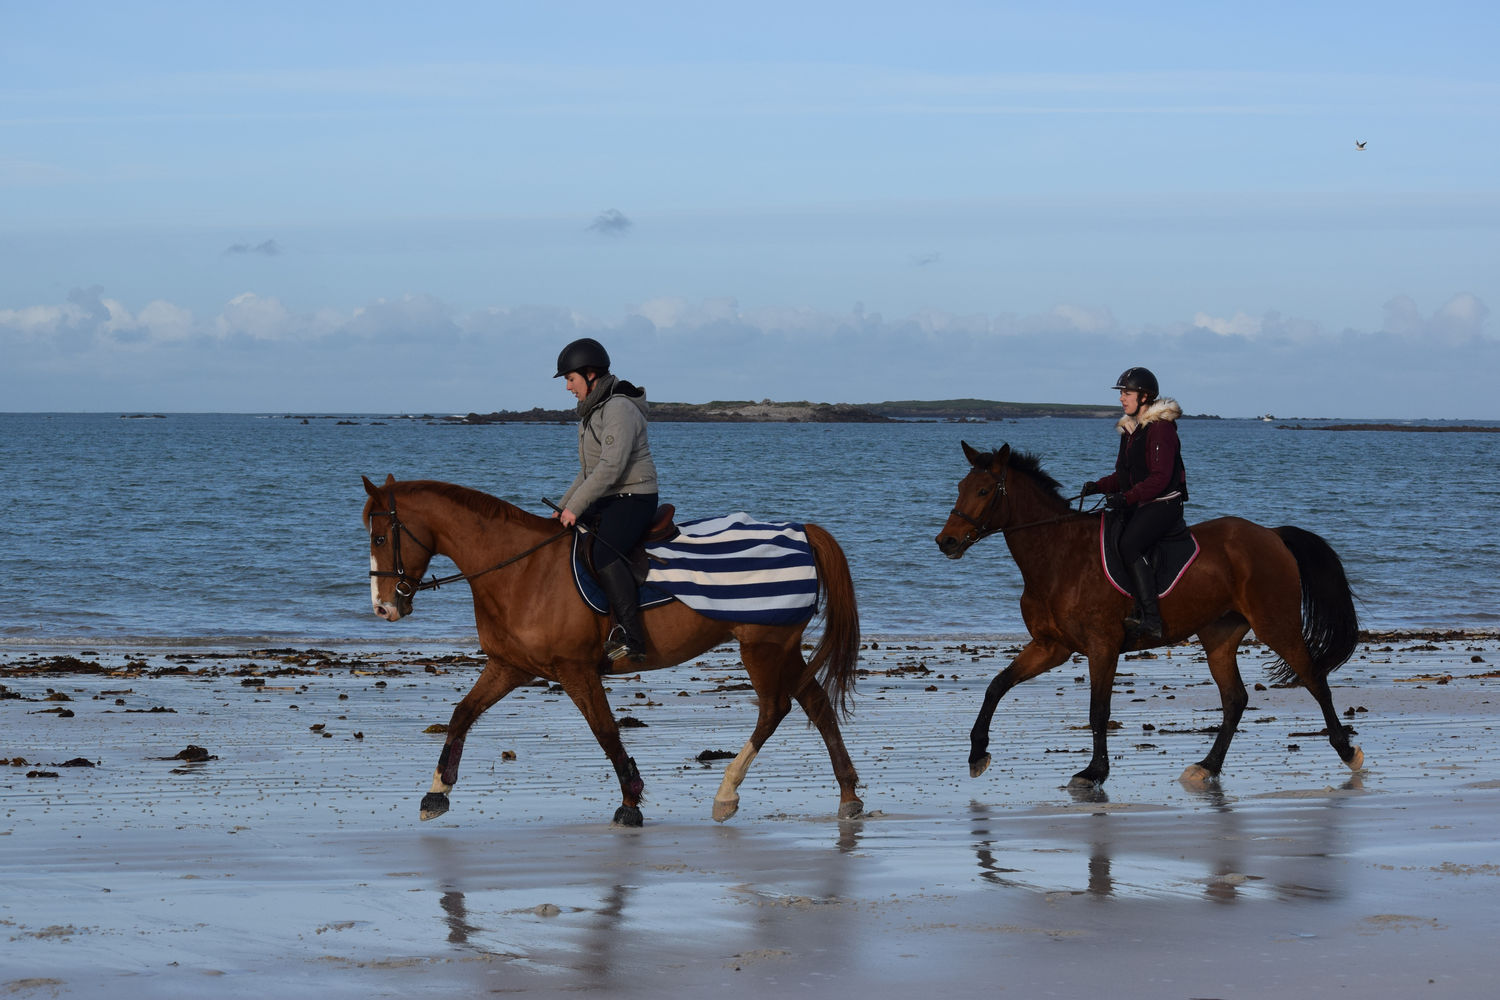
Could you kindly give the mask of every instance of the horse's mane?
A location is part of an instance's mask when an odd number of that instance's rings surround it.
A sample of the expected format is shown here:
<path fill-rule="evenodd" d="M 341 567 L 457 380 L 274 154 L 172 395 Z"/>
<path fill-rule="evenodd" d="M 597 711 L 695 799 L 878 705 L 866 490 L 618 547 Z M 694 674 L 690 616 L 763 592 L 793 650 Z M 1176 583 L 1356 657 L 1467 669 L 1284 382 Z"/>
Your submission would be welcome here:
<path fill-rule="evenodd" d="M 421 489 L 439 496 L 486 519 L 514 520 L 521 511 L 516 506 L 482 491 L 450 483 L 430 480 L 414 480 L 400 484 L 408 489 Z"/>
<path fill-rule="evenodd" d="M 1030 452 L 1013 450 L 1009 454 L 1008 467 L 1029 477 L 1051 497 L 1061 504 L 1068 505 L 1070 500 L 1062 496 L 1060 484 L 1042 468 L 1040 457 Z M 998 451 L 992 451 L 979 455 L 980 464 L 991 465 L 998 455 Z"/>

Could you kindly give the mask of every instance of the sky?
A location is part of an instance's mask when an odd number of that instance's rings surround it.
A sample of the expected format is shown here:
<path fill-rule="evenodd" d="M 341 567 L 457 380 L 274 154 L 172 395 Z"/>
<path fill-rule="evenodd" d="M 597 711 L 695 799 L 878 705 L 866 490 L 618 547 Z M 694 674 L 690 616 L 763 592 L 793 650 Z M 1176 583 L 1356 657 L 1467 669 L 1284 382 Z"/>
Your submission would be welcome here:
<path fill-rule="evenodd" d="M 616 372 L 663 401 L 984 399 L 1113 404 L 1118 373 L 1144 364 L 1189 414 L 1500 420 L 1500 149 L 1500 7 L 1492 3 L 779 3 L 65 3 L 0 2 L 0 411 L 459 413 L 570 406 L 554 361 L 569 339 L 593 335 L 609 348 Z"/>

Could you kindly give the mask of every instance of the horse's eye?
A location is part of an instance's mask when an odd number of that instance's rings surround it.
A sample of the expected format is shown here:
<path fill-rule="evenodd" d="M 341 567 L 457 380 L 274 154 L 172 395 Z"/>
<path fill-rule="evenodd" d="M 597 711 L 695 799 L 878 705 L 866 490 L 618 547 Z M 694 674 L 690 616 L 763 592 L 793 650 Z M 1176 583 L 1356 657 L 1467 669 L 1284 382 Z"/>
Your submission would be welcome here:
<path fill-rule="evenodd" d="M 978 496 L 982 497 L 987 495 L 990 491 L 990 488 L 986 487 L 982 488 L 978 491 Z"/>
<path fill-rule="evenodd" d="M 378 547 L 385 544 L 386 538 L 384 535 L 376 535 L 372 537 L 372 547 Z"/>

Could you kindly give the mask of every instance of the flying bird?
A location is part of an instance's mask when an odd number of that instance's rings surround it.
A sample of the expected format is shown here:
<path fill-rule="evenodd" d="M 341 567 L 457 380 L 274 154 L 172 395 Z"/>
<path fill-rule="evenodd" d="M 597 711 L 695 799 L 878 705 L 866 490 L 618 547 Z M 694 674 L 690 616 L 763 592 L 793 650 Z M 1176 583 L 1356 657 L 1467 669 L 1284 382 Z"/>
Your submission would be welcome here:
<path fill-rule="evenodd" d="M 1364 151 L 1366 148 L 1366 141 L 1356 141 L 1355 146 L 1357 151 Z"/>

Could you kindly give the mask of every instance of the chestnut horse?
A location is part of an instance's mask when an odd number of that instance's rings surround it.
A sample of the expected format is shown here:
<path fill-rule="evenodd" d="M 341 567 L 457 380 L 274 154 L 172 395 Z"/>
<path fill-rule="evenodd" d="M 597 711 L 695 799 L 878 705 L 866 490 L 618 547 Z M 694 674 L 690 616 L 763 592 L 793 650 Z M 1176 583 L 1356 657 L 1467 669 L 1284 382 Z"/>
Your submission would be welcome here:
<path fill-rule="evenodd" d="M 959 484 L 958 500 L 936 541 L 945 556 L 957 560 L 979 538 L 1002 532 L 1024 580 L 1020 608 L 1032 641 L 989 684 L 971 734 L 970 775 L 976 777 L 987 768 L 990 723 L 1000 698 L 1014 686 L 1062 664 L 1076 651 L 1089 659 L 1092 756 L 1088 766 L 1073 776 L 1069 786 L 1087 788 L 1103 782 L 1109 773 L 1107 742 L 1111 694 L 1121 651 L 1175 643 L 1196 633 L 1206 651 L 1209 670 L 1220 691 L 1223 719 L 1208 755 L 1181 775 L 1182 782 L 1196 785 L 1218 775 L 1249 698 L 1237 664 L 1237 646 L 1251 629 L 1281 659 L 1271 668 L 1277 681 L 1305 685 L 1321 708 L 1331 746 L 1353 771 L 1363 767 L 1363 758 L 1335 711 L 1326 677 L 1352 655 L 1359 634 L 1353 599 L 1341 562 L 1331 547 L 1317 535 L 1295 527 L 1269 529 L 1240 518 L 1224 517 L 1196 524 L 1191 529 L 1200 546 L 1199 555 L 1160 606 L 1165 632 L 1159 640 L 1143 643 L 1127 637 L 1123 620 L 1131 601 L 1110 585 L 1099 563 L 1099 515 L 1074 511 L 1032 454 L 1012 452 L 1007 444 L 997 452 L 981 452 L 961 443 L 971 468 Z"/>
<path fill-rule="evenodd" d="M 675 601 L 643 611 L 648 659 L 643 662 L 610 661 L 601 653 L 609 622 L 584 604 L 572 579 L 570 545 L 557 543 L 570 532 L 552 519 L 536 516 L 489 495 L 452 484 L 430 481 L 397 481 L 391 476 L 378 488 L 366 477 L 363 521 L 369 530 L 373 612 L 392 623 L 411 613 L 413 592 L 462 578 L 470 583 L 480 643 L 488 661 L 471 691 L 455 706 L 430 790 L 421 801 L 421 819 L 428 820 L 447 812 L 468 730 L 483 713 L 510 692 L 539 678 L 559 683 L 583 715 L 618 776 L 623 799 L 613 822 L 640 827 L 643 783 L 633 759 L 626 753 L 602 683 L 601 672 L 650 670 L 681 664 L 734 637 L 759 703 L 758 721 L 747 743 L 728 766 L 714 800 L 713 818 L 723 822 L 738 810 L 738 789 L 751 763 L 796 700 L 825 741 L 840 791 L 839 818 L 854 818 L 864 811 L 856 792 L 857 775 L 842 740 L 837 715 L 848 715 L 855 680 L 860 636 L 855 594 L 845 555 L 831 534 L 814 524 L 804 526 L 816 563 L 825 629 L 809 663 L 802 657 L 801 640 L 809 621 L 793 625 L 738 623 L 708 618 Z M 460 572 L 442 581 L 419 582 L 433 555 L 449 557 Z"/>

